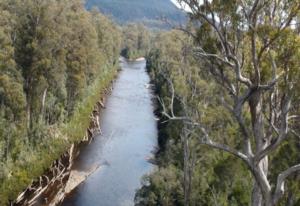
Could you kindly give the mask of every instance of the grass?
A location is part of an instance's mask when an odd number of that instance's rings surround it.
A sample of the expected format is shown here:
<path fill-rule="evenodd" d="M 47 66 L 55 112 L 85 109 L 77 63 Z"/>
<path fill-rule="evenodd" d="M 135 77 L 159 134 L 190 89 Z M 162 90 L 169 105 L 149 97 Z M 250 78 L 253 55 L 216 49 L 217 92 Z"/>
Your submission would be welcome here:
<path fill-rule="evenodd" d="M 7 173 L 9 174 L 7 178 L 0 180 L 0 205 L 8 205 L 9 201 L 15 200 L 20 192 L 24 190 L 29 185 L 40 176 L 44 174 L 54 161 L 60 158 L 70 147 L 74 143 L 79 143 L 83 138 L 90 123 L 90 115 L 93 110 L 96 103 L 101 99 L 104 94 L 104 90 L 109 87 L 112 81 L 115 77 L 117 73 L 117 67 L 110 69 L 105 69 L 93 84 L 86 89 L 86 94 L 80 103 L 78 103 L 72 116 L 68 122 L 57 126 L 54 128 L 44 127 L 46 138 L 45 136 L 41 144 L 32 151 L 32 147 L 28 146 L 23 149 L 24 157 L 15 161 L 9 161 L 6 166 Z"/>

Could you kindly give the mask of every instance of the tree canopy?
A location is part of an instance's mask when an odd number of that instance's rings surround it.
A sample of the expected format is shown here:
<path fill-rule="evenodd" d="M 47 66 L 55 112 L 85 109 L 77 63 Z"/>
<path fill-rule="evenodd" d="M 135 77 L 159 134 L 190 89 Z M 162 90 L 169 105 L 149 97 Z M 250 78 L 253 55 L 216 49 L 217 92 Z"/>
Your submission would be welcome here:
<path fill-rule="evenodd" d="M 93 108 L 87 105 L 93 105 L 98 101 L 100 90 L 105 88 L 113 77 L 118 60 L 121 46 L 121 36 L 120 29 L 110 20 L 95 10 L 88 12 L 80 0 L 71 1 L 43 0 L 0 0 L 0 7 L 0 205 L 6 205 L 35 178 L 42 174 L 51 163 L 63 153 L 71 142 L 77 141 L 84 136 L 84 132 L 87 127 L 89 115 Z M 79 133 L 75 134 L 71 132 L 71 127 L 81 129 Z M 80 115 L 85 115 L 84 119 L 79 120 Z M 78 109 L 85 104 L 85 110 Z"/>
<path fill-rule="evenodd" d="M 160 138 L 161 150 L 158 154 L 159 166 L 158 171 L 147 177 L 143 187 L 137 194 L 136 199 L 137 205 L 197 205 L 200 201 L 201 205 L 253 205 L 257 206 L 294 205 L 299 204 L 299 123 L 299 90 L 297 84 L 299 77 L 299 34 L 296 23 L 299 15 L 300 6 L 299 1 L 204 1 L 182 0 L 177 2 L 188 8 L 191 21 L 186 27 L 179 28 L 182 32 L 174 31 L 159 37 L 158 42 L 150 52 L 148 66 L 158 90 L 160 110 L 162 117 L 161 125 L 163 129 Z M 171 184 L 163 181 L 172 177 Z M 284 152 L 290 153 L 289 158 Z"/>

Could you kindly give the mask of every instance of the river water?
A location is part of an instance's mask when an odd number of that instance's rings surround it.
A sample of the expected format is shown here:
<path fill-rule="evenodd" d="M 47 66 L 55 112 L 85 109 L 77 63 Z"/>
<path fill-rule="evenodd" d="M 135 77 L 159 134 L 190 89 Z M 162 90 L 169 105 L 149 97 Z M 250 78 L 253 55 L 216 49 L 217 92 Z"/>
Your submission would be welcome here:
<path fill-rule="evenodd" d="M 143 60 L 132 62 L 128 62 L 122 59 L 121 64 L 122 69 L 116 82 L 111 95 L 107 100 L 106 107 L 102 112 L 101 117 L 101 123 L 102 135 L 97 136 L 90 145 L 83 148 L 74 166 L 73 170 L 83 171 L 87 170 L 95 165 L 100 165 L 99 169 L 95 171 L 92 175 L 68 196 L 62 204 L 64 206 L 130 206 L 134 205 L 134 196 L 136 191 L 141 185 L 141 180 L 142 176 L 150 172 L 154 166 L 147 161 L 157 143 L 157 129 L 155 117 L 153 113 L 152 96 L 152 92 L 148 85 L 150 80 L 145 68 L 146 62 Z"/>

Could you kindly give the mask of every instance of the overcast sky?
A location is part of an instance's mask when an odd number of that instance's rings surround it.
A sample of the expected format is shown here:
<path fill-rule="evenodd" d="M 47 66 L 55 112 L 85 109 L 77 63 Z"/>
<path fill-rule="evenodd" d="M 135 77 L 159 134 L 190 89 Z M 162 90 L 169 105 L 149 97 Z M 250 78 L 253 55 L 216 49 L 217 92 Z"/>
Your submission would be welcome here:
<path fill-rule="evenodd" d="M 187 11 L 190 11 L 190 8 L 189 10 L 187 6 L 183 8 L 178 4 L 177 0 L 169 0 L 172 2 L 178 7 Z"/>
<path fill-rule="evenodd" d="M 177 0 L 171 0 L 171 2 L 172 2 L 176 5 L 178 6 Z"/>
<path fill-rule="evenodd" d="M 177 1 L 178 0 L 169 0 L 172 2 L 178 7 L 181 8 Z"/>

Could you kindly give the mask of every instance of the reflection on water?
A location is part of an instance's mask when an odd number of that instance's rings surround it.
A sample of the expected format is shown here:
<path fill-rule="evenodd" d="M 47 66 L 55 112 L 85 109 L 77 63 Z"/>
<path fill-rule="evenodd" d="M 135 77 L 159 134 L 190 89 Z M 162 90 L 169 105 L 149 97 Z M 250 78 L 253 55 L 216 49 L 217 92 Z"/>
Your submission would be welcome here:
<path fill-rule="evenodd" d="M 131 62 L 122 61 L 121 65 L 123 70 L 120 72 L 119 77 L 114 85 L 114 89 L 106 104 L 106 109 L 102 112 L 101 119 L 101 126 L 103 134 L 95 138 L 92 144 L 85 147 L 82 151 L 73 168 L 77 170 L 86 170 L 94 165 L 101 164 L 100 168 L 93 174 L 82 184 L 64 201 L 63 206 L 129 206 L 134 205 L 134 198 L 135 192 L 140 186 L 141 177 L 145 174 L 150 172 L 153 167 L 147 160 L 156 144 L 157 131 L 155 117 L 153 113 L 153 108 L 151 100 L 151 91 L 148 85 L 149 81 L 149 77 L 145 69 L 145 61 Z"/>

